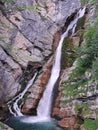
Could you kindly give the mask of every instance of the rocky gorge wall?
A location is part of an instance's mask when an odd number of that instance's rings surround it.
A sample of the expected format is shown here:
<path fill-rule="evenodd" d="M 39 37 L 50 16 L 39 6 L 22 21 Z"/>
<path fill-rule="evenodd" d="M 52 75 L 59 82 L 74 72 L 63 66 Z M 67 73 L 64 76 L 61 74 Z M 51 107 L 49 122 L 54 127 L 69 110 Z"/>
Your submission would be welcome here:
<path fill-rule="evenodd" d="M 39 101 L 45 88 L 44 88 L 48 80 L 53 62 L 54 58 L 54 53 L 59 41 L 60 36 L 68 24 L 73 18 L 77 11 L 81 6 L 80 0 L 49 0 L 25 0 L 21 1 L 17 0 L 17 1 L 11 0 L 13 1 L 4 3 L 2 0 L 0 3 L 0 29 L 1 27 L 0 34 L 0 91 L 0 99 L 2 99 L 1 106 L 2 110 L 0 110 L 0 116 L 1 120 L 4 119 L 9 112 L 7 108 L 6 103 L 16 95 L 22 90 L 23 90 L 26 85 L 26 83 L 30 80 L 34 73 L 36 69 L 40 70 L 35 82 L 27 92 L 24 100 L 24 104 L 22 108 L 22 112 L 26 114 L 36 114 L 36 108 Z M 92 20 L 95 16 L 94 15 L 94 10 L 93 6 L 89 6 L 88 14 L 87 17 L 82 19 L 82 25 L 79 24 L 78 31 L 72 36 L 65 40 L 63 44 L 62 55 L 62 71 L 60 79 L 58 94 L 56 101 L 53 108 L 52 116 L 58 118 L 58 125 L 63 128 L 67 128 L 70 130 L 79 129 L 84 130 L 84 126 L 83 128 L 82 125 L 77 126 L 83 121 L 84 116 L 81 116 L 81 112 L 79 112 L 79 107 L 83 102 L 81 101 L 75 102 L 76 97 L 71 97 L 70 94 L 68 95 L 69 90 L 64 89 L 66 79 L 71 71 L 73 67 L 71 69 L 73 62 L 76 57 L 73 52 L 73 48 L 79 46 L 83 42 L 84 44 L 84 39 L 81 39 L 82 35 L 80 32 L 83 32 L 86 27 L 85 20 L 87 24 L 87 22 Z M 79 102 L 78 106 L 74 109 L 75 106 L 74 103 L 78 103 Z M 69 103 L 66 105 L 67 98 Z M 78 112 L 80 115 L 77 116 Z M 73 110 L 77 109 L 77 111 Z"/>
<path fill-rule="evenodd" d="M 74 54 L 72 50 L 74 50 L 74 47 L 79 46 L 85 46 L 86 42 L 85 37 L 83 37 L 83 36 L 87 30 L 86 31 L 88 24 L 92 25 L 92 27 L 97 16 L 97 12 L 94 5 L 89 5 L 88 3 L 87 8 L 86 15 L 83 19 L 82 18 L 80 23 L 82 23 L 79 29 L 80 30 L 77 30 L 75 34 L 67 39 L 65 39 L 64 44 L 68 47 L 64 53 L 64 54 L 63 58 L 65 55 L 65 53 L 67 57 L 63 64 L 62 74 L 61 74 L 59 86 L 57 99 L 56 99 L 52 114 L 53 116 L 54 117 L 58 119 L 58 123 L 63 129 L 66 128 L 69 130 L 97 130 L 98 126 L 97 124 L 98 120 L 98 95 L 97 80 L 92 78 L 92 76 L 94 72 L 92 67 L 89 67 L 90 63 L 91 62 L 88 63 L 87 68 L 88 69 L 83 69 L 85 68 L 87 63 L 85 59 L 85 63 L 83 67 L 81 66 L 81 67 L 78 65 L 81 65 L 83 59 L 85 58 L 82 53 L 82 57 L 75 58 L 75 62 L 73 59 L 73 56 L 72 58 L 70 54 L 68 57 L 67 50 L 67 49 L 71 51 L 71 54 Z M 66 40 L 68 45 L 70 46 L 66 45 Z M 91 31 L 91 29 L 89 32 L 90 35 Z M 92 52 L 90 52 L 91 54 L 92 56 Z M 70 62 L 70 58 L 72 59 Z M 80 61 L 79 63 L 79 59 L 81 59 Z M 88 37 L 87 37 L 88 39 L 90 38 Z M 78 66 L 79 67 L 79 71 L 78 68 Z M 74 62 L 71 61 L 73 60 Z M 69 60 L 68 58 L 69 56 Z M 67 60 L 67 64 L 66 62 Z M 65 66 L 65 70 L 64 68 Z"/>
<path fill-rule="evenodd" d="M 0 99 L 2 99 L 2 105 L 5 101 L 6 102 L 17 94 L 22 89 L 21 82 L 22 79 L 24 75 L 23 74 L 27 67 L 29 62 L 41 64 L 42 67 L 49 57 L 53 54 L 53 52 L 57 46 L 57 41 L 58 43 L 57 36 L 59 40 L 58 34 L 57 32 L 63 27 L 65 23 L 67 18 L 77 10 L 80 6 L 80 1 L 78 0 L 79 1 L 74 0 L 73 3 L 70 1 L 59 1 L 55 0 L 55 1 L 48 0 L 47 2 L 43 0 L 35 1 L 29 0 L 24 0 L 23 2 L 19 1 L 13 1 L 7 2 L 1 1 L 0 4 L 0 10 L 1 8 L 0 17 L 0 23 L 1 27 L 0 36 L 0 90 L 1 88 L 0 95 Z M 54 46 L 54 42 L 55 40 L 55 44 Z"/>
<path fill-rule="evenodd" d="M 27 66 L 29 61 L 42 63 L 41 64 L 43 65 L 46 60 L 49 59 L 48 57 L 53 54 L 53 46 L 53 41 L 55 41 L 54 37 L 55 35 L 65 23 L 67 18 L 73 13 L 76 11 L 78 5 L 78 9 L 80 6 L 79 0 L 76 6 L 75 2 L 76 4 L 75 0 L 71 5 L 71 2 L 65 1 L 50 1 L 50 0 L 46 2 L 44 1 L 26 1 L 22 2 L 18 1 L 16 2 L 12 1 L 12 2 L 1 3 L 1 7 L 0 18 L 1 29 L 0 36 L 1 38 L 0 43 L 1 51 L 0 49 L 1 55 L 1 59 L 2 63 L 1 67 L 5 67 L 1 69 L 1 70 L 3 74 L 0 79 L 1 79 L 1 87 L 2 89 L 5 83 L 5 89 L 7 85 L 7 87 L 9 90 L 9 92 L 11 88 L 15 91 L 14 94 L 18 92 L 20 89 L 19 78 L 21 78 L 23 73 L 23 71 Z M 27 9 L 32 7 L 33 6 L 37 8 L 35 9 Z M 8 95 L 12 97 L 14 95 L 10 94 L 5 94 Z M 45 6 L 47 6 L 47 13 Z M 13 74 L 12 72 L 11 70 L 13 70 Z M 5 74 L 5 72 L 7 73 L 9 74 Z M 6 81 L 8 81 L 6 85 Z M 37 6 L 38 3 L 38 8 Z M 9 76 L 4 76 L 7 75 Z M 16 81 L 16 86 L 15 84 Z M 17 90 L 14 89 L 16 88 Z"/>

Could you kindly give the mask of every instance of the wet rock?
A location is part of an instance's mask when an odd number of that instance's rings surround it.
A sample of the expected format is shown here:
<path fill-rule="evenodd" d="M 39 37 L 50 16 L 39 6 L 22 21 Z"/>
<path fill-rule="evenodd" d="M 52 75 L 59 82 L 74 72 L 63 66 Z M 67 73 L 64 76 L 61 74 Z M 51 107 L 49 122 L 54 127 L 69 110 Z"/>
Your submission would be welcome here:
<path fill-rule="evenodd" d="M 25 113 L 27 113 L 32 114 L 33 112 L 33 110 L 34 112 L 36 108 L 40 99 L 45 88 L 46 83 L 47 84 L 50 74 L 53 60 L 53 58 L 50 58 L 50 59 L 43 67 L 41 74 L 38 76 L 36 81 L 35 82 L 30 88 L 30 89 L 26 92 L 30 94 L 26 97 L 25 102 L 22 108 L 22 112 Z"/>
<path fill-rule="evenodd" d="M 8 108 L 6 103 L 2 100 L 0 104 L 0 120 L 2 120 L 2 121 L 6 119 L 7 117 L 8 119 L 9 113 Z"/>
<path fill-rule="evenodd" d="M 0 129 L 3 130 L 14 130 L 5 124 L 1 122 L 0 123 Z"/>
<path fill-rule="evenodd" d="M 42 64 L 39 62 L 35 62 L 29 61 L 28 64 L 27 69 L 29 69 L 34 68 L 31 70 L 37 69 L 35 70 L 40 70 L 42 68 Z"/>
<path fill-rule="evenodd" d="M 53 109 L 52 116 L 54 116 L 58 115 L 59 111 L 59 108 L 54 107 Z"/>
<path fill-rule="evenodd" d="M 58 32 L 54 34 L 53 44 L 54 42 L 53 47 L 54 52 L 55 51 L 58 45 L 60 38 L 60 33 Z"/>

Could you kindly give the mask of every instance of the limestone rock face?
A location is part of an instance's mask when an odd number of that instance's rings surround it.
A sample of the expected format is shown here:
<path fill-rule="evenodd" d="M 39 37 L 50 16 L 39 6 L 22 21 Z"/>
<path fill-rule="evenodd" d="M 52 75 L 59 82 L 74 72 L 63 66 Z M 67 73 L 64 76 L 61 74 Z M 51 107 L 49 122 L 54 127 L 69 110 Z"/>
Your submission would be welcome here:
<path fill-rule="evenodd" d="M 53 60 L 51 56 L 55 51 L 57 47 L 59 39 L 60 39 L 60 33 L 68 18 L 69 18 L 80 8 L 81 4 L 80 5 L 80 0 L 47 0 L 22 0 L 13 1 L 9 2 L 9 1 L 5 2 L 1 0 L 0 5 L 0 103 L 3 104 L 6 103 L 16 95 L 22 90 L 24 89 L 22 83 L 27 83 L 30 79 L 32 74 L 26 78 L 22 78 L 26 76 L 24 76 L 24 72 L 27 68 L 30 62 L 34 63 L 31 68 L 33 73 L 35 69 L 39 69 L 39 66 L 36 66 L 36 63 L 41 64 L 42 68 L 41 72 L 37 78 L 34 85 L 33 84 L 27 93 L 24 105 L 23 104 L 22 112 L 25 113 L 32 113 L 33 109 L 35 109 L 38 103 L 50 75 L 50 72 Z"/>
<path fill-rule="evenodd" d="M 28 0 L 18 1 L 20 0 L 12 2 L 7 2 L 1 1 L 0 6 L 1 11 L 0 12 L 0 91 L 0 99 L 4 98 L 5 101 L 7 101 L 20 91 L 21 87 L 20 80 L 23 75 L 24 70 L 27 66 L 29 61 L 36 62 L 40 62 L 38 63 L 44 64 L 46 59 L 50 59 L 49 58 L 55 50 L 57 46 L 59 40 L 59 36 L 56 36 L 58 31 L 63 27 L 65 23 L 67 18 L 71 16 L 76 10 L 80 8 L 80 1 L 78 0 L 73 0 L 73 2 L 68 0 L 59 1 L 57 0 L 47 0 L 49 1 L 41 0 Z"/>
<path fill-rule="evenodd" d="M 33 0 L 27 1 L 29 0 L 24 0 L 23 2 L 19 1 L 15 1 L 15 3 L 18 9 L 20 6 L 20 12 L 18 11 L 14 11 L 12 12 L 14 13 L 9 16 L 9 20 L 16 26 L 20 29 L 13 34 L 14 35 L 13 39 L 18 42 L 18 45 L 20 42 L 16 40 L 19 39 L 22 41 L 23 38 L 20 39 L 21 35 L 17 32 L 20 30 L 22 34 L 30 43 L 28 44 L 26 39 L 24 44 L 27 44 L 28 46 L 26 50 L 25 49 L 25 54 L 27 49 L 28 51 L 31 55 L 34 55 L 40 59 L 38 60 L 43 60 L 44 58 L 49 56 L 52 52 L 52 47 L 54 34 L 59 30 L 62 25 L 63 27 L 65 23 L 67 18 L 73 14 L 80 6 L 80 1 L 78 0 L 74 0 L 73 2 L 68 0 L 66 1 L 59 1 L 57 0 L 53 1 L 49 0 L 47 1 L 41 0 L 35 1 L 37 0 L 31 1 Z M 9 8 L 11 8 L 11 4 L 7 4 L 5 5 Z M 21 8 L 25 7 L 24 8 L 24 9 Z M 31 8 L 35 7 L 34 8 L 34 9 Z M 23 49 L 23 48 L 24 47 L 20 48 Z M 13 7 L 13 2 L 12 5 Z M 16 44 L 15 47 L 16 49 Z M 13 10 L 13 8 L 11 9 Z M 21 44 L 23 44 L 22 42 Z M 19 47 L 18 48 L 19 50 Z"/>
<path fill-rule="evenodd" d="M 1 48 L 0 49 L 0 91 L 1 89 L 0 94 L 0 100 L 1 98 L 3 102 L 4 99 L 4 101 L 8 101 L 9 99 L 10 98 L 14 96 L 20 89 L 21 87 L 18 81 L 18 78 L 22 75 L 22 71 L 20 67 L 17 63 L 15 63 L 11 57 L 7 55 L 5 51 Z"/>
<path fill-rule="evenodd" d="M 53 58 L 50 58 L 48 62 L 43 66 L 43 70 L 41 74 L 40 74 L 35 82 L 32 86 L 27 92 L 28 93 L 29 93 L 22 108 L 22 112 L 26 114 L 36 114 L 36 110 L 35 110 L 41 97 L 43 92 L 45 88 L 45 86 L 47 83 L 51 72 L 51 68 L 53 63 Z"/>
<path fill-rule="evenodd" d="M 90 121 L 94 120 L 94 123 L 97 122 L 98 118 L 98 112 L 97 114 L 98 106 L 98 87 L 96 79 L 92 79 L 92 70 L 88 69 L 84 71 L 86 72 L 81 74 L 82 75 L 77 75 L 80 74 L 76 72 L 75 69 L 77 70 L 77 66 L 78 60 L 77 58 L 76 60 L 72 65 L 71 67 L 68 66 L 64 68 L 63 67 L 61 78 L 60 76 L 61 80 L 59 86 L 59 90 L 58 88 L 59 93 L 57 99 L 59 96 L 59 100 L 55 100 L 55 102 L 52 115 L 58 119 L 58 123 L 61 127 L 70 129 L 71 130 L 76 129 L 83 130 L 87 129 L 85 123 L 89 123 Z M 86 23 L 83 27 L 82 30 L 87 27 L 86 26 L 88 21 L 88 19 L 91 24 L 94 18 L 95 18 L 95 14 L 94 12 L 95 10 L 93 6 L 90 6 L 88 10 L 88 14 L 86 17 Z M 73 45 L 75 46 L 79 45 L 80 42 L 82 46 L 83 45 L 86 44 L 84 39 L 83 38 L 81 42 L 81 38 L 76 35 L 80 32 L 79 31 L 74 34 L 74 35 L 70 37 L 75 44 Z M 86 56 L 80 56 L 81 60 Z M 91 15 L 91 17 L 89 11 L 92 12 Z M 76 74 L 76 75 L 73 74 L 77 73 Z M 70 43 L 69 45 L 71 45 Z M 81 69 L 80 67 L 79 69 Z M 66 47 L 67 49 L 67 46 Z"/>
<path fill-rule="evenodd" d="M 20 65 L 20 67 L 25 68 L 27 67 L 28 61 L 33 61 L 33 62 L 41 61 L 41 58 L 36 56 L 37 55 L 31 54 L 31 52 L 30 51 L 28 51 L 28 48 L 31 48 L 32 47 L 32 43 L 28 39 L 24 37 L 23 34 L 20 31 L 19 29 L 21 24 L 19 22 L 18 23 L 16 22 L 16 23 L 14 23 L 14 18 L 13 18 L 15 16 L 11 15 L 11 19 L 9 20 L 9 19 L 8 19 L 6 17 L 2 15 L 2 13 L 1 12 L 0 19 L 1 19 L 0 24 L 2 28 L 0 33 L 0 36 L 1 36 L 1 41 L 0 41 L 0 44 L 4 50 L 5 49 L 6 51 L 12 57 L 12 59 L 14 59 Z M 18 17 L 21 18 L 22 16 L 20 16 L 20 13 L 18 12 L 16 13 L 17 15 L 15 17 Z M 10 20 L 13 20 L 12 22 Z M 19 28 L 16 27 L 19 27 Z M 14 24 L 13 23 L 14 23 Z M 16 24 L 16 25 L 15 25 Z"/>

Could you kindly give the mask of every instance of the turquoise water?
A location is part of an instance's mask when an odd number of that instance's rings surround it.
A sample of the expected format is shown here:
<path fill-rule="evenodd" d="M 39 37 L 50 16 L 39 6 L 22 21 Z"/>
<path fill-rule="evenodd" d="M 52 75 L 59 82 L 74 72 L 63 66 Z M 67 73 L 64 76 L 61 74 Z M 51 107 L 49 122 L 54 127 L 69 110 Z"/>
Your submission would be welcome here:
<path fill-rule="evenodd" d="M 46 121 L 42 122 L 30 123 L 22 122 L 21 119 L 23 118 L 17 117 L 18 118 L 13 117 L 11 118 L 10 118 L 4 122 L 15 130 L 61 130 L 61 128 L 59 128 L 56 124 L 56 122 L 51 120 L 52 121 L 48 121 L 44 122 Z M 28 118 L 27 119 L 28 121 Z"/>

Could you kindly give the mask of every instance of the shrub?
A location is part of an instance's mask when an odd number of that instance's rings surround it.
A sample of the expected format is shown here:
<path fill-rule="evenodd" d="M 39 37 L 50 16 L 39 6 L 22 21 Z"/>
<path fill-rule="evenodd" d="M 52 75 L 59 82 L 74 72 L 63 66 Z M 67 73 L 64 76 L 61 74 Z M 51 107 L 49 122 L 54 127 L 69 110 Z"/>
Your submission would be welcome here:
<path fill-rule="evenodd" d="M 85 119 L 84 123 L 84 127 L 88 130 L 97 130 L 98 128 L 98 119 L 95 120 L 91 119 Z"/>

